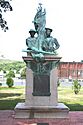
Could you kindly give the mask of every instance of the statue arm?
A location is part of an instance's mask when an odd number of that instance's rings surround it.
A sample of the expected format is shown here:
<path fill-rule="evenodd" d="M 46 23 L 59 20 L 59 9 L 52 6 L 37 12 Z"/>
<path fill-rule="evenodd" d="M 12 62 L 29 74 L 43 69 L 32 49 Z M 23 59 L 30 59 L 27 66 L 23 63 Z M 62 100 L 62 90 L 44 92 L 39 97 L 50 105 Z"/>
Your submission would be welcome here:
<path fill-rule="evenodd" d="M 54 38 L 55 50 L 59 48 L 60 46 L 56 38 Z"/>
<path fill-rule="evenodd" d="M 28 47 L 28 42 L 26 38 L 26 44 Z"/>
<path fill-rule="evenodd" d="M 31 48 L 29 44 L 30 44 L 30 41 L 28 37 L 26 40 L 26 45 L 28 50 L 31 50 Z"/>

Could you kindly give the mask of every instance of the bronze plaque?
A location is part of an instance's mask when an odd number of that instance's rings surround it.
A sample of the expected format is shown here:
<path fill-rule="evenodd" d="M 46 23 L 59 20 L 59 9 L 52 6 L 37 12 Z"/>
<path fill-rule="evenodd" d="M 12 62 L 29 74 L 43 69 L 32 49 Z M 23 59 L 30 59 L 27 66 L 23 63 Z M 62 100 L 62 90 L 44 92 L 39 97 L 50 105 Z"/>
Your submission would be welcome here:
<path fill-rule="evenodd" d="M 42 75 L 34 75 L 33 84 L 33 95 L 36 96 L 50 96 L 50 75 L 44 75 L 46 74 Z"/>

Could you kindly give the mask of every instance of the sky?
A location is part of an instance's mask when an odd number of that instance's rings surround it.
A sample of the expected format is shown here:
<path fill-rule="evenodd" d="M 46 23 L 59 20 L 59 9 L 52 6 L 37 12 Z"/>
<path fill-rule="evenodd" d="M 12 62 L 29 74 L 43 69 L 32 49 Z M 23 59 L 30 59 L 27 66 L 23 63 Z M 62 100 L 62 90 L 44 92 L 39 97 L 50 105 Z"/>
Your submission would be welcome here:
<path fill-rule="evenodd" d="M 58 56 L 62 57 L 61 61 L 79 61 L 83 60 L 83 0 L 12 0 L 11 3 L 13 10 L 12 12 L 8 12 L 4 13 L 4 17 L 7 21 L 9 28 L 10 29 L 6 32 L 2 32 L 4 31 L 0 30 L 0 54 L 2 54 L 8 59 L 18 60 L 22 60 L 22 56 L 26 56 L 26 52 L 22 52 L 22 50 L 27 48 L 26 45 L 26 38 L 30 37 L 29 36 L 29 30 L 34 28 L 34 26 L 32 22 L 36 13 L 38 5 L 38 3 L 42 3 L 43 4 L 42 7 L 46 9 L 46 27 L 52 28 L 53 29 L 52 36 L 57 39 L 60 45 L 60 48 L 57 50 Z"/>

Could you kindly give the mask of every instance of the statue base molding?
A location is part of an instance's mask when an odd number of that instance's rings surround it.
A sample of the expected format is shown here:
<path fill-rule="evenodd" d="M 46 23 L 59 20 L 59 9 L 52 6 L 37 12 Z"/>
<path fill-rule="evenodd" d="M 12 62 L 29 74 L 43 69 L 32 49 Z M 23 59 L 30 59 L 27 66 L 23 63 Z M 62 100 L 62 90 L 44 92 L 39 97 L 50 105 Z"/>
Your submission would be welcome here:
<path fill-rule="evenodd" d="M 25 103 L 18 103 L 15 108 L 15 118 L 27 118 L 31 119 L 36 118 L 68 118 L 69 108 L 65 105 L 62 103 L 58 103 L 57 106 L 32 106 L 34 107 L 30 106 L 26 106 Z"/>
<path fill-rule="evenodd" d="M 36 62 L 30 55 L 27 55 L 27 57 L 23 57 L 23 59 L 26 64 L 26 79 L 25 96 L 25 102 L 23 103 L 18 103 L 15 108 L 15 118 L 67 118 L 68 116 L 69 108 L 65 105 L 62 103 L 58 103 L 57 83 L 58 78 L 57 71 L 57 66 L 61 58 L 61 57 L 52 56 L 48 55 L 45 56 L 44 61 L 40 62 Z"/>

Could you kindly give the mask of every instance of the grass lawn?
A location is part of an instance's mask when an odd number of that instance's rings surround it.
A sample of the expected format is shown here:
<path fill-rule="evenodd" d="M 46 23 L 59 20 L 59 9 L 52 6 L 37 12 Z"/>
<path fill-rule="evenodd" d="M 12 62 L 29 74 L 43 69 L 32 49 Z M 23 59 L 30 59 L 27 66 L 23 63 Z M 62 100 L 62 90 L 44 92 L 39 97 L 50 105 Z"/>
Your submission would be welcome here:
<path fill-rule="evenodd" d="M 14 109 L 15 105 L 19 102 L 24 102 L 25 96 L 25 88 L 23 87 L 18 86 L 18 87 L 9 88 L 7 87 L 0 87 L 0 110 L 3 110 Z M 72 89 L 72 87 L 65 87 L 61 86 L 59 87 L 58 88 L 58 102 L 61 102 L 65 104 L 69 107 L 71 111 L 83 111 L 83 86 L 80 91 L 77 95 L 75 94 L 74 93 Z"/>
<path fill-rule="evenodd" d="M 63 87 L 58 87 L 58 102 L 61 102 L 65 104 L 69 107 L 71 111 L 83 111 L 83 87 L 81 87 L 81 89 L 79 93 L 78 94 L 74 94 L 73 89 L 72 91 L 72 87 L 65 87 L 61 86 Z"/>
<path fill-rule="evenodd" d="M 0 110 L 3 110 L 14 109 L 15 105 L 19 102 L 24 102 L 24 97 L 25 99 L 24 95 L 25 97 L 24 93 L 25 95 L 25 88 L 23 87 L 21 87 L 17 86 L 19 87 L 14 87 L 10 88 L 6 87 L 0 87 Z"/>

